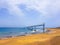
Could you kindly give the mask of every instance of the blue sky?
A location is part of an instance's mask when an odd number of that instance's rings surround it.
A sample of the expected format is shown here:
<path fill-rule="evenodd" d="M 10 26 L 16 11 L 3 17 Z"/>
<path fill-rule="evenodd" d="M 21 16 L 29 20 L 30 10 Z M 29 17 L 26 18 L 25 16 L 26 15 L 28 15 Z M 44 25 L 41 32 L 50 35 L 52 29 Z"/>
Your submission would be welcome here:
<path fill-rule="evenodd" d="M 60 26 L 60 0 L 0 0 L 0 27 L 22 27 L 27 26 L 40 24 L 45 23 L 46 25 L 46 27 L 56 27 Z"/>

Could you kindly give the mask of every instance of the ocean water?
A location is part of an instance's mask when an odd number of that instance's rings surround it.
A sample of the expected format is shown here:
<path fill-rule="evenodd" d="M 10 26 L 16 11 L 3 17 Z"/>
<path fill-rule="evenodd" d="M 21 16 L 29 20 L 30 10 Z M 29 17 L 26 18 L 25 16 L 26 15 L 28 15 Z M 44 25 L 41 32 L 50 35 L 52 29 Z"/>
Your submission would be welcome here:
<path fill-rule="evenodd" d="M 26 28 L 15 28 L 17 27 L 13 28 L 9 27 L 10 28 L 5 27 L 1 27 L 3 28 L 0 28 L 0 38 L 3 38 L 11 36 L 16 36 L 23 35 L 31 33 L 33 33 L 32 30 L 30 30 Z M 40 32 L 43 32 L 41 29 Z M 38 32 L 39 32 L 39 31 L 38 30 Z"/>

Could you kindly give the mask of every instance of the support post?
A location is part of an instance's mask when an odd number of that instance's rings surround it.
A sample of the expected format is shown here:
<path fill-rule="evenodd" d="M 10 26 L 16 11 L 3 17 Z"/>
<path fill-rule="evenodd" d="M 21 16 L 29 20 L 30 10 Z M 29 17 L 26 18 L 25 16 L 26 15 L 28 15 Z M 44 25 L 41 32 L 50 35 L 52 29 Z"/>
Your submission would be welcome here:
<path fill-rule="evenodd" d="M 43 33 L 45 33 L 45 24 L 43 24 Z"/>

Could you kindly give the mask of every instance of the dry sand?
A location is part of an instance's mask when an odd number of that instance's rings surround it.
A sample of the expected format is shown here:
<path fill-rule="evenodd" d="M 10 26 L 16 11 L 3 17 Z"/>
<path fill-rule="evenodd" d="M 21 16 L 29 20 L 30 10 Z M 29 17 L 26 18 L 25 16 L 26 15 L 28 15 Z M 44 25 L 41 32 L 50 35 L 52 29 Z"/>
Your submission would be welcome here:
<path fill-rule="evenodd" d="M 21 36 L 10 38 L 4 39 L 0 39 L 0 45 L 60 45 L 60 29 L 53 28 L 55 29 L 51 28 L 53 29 L 47 29 L 53 31 L 49 33 L 36 34 L 34 34 L 26 36 Z"/>

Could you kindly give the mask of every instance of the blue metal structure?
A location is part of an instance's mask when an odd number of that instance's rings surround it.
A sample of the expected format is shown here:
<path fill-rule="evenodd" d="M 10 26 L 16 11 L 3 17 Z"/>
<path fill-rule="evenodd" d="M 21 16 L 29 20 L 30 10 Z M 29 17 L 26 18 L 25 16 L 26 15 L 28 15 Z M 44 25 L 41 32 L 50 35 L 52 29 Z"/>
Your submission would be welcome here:
<path fill-rule="evenodd" d="M 37 25 L 29 26 L 26 28 L 32 31 L 34 30 L 35 31 L 38 29 L 43 30 L 43 34 L 45 31 L 45 24 L 41 24 L 41 25 Z M 43 28 L 40 27 L 42 26 Z"/>

